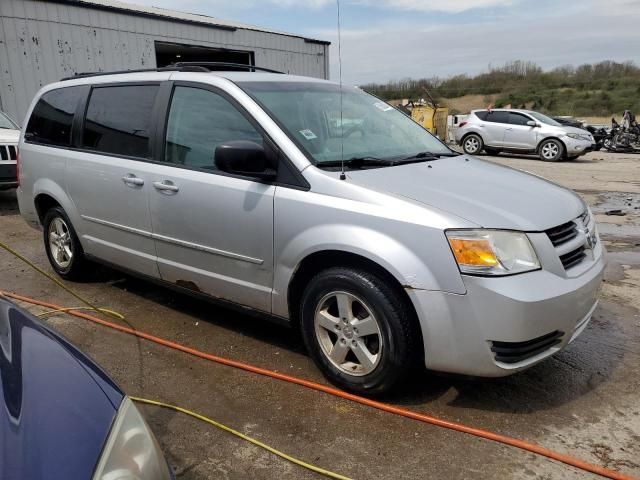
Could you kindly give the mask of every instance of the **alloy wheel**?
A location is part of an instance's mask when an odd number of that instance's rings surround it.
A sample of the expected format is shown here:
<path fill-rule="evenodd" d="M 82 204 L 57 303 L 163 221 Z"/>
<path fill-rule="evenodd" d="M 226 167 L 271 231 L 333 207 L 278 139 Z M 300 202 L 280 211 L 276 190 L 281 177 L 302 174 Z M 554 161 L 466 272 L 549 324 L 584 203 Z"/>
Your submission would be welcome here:
<path fill-rule="evenodd" d="M 465 140 L 465 150 L 469 153 L 476 153 L 478 150 L 480 145 L 478 139 L 475 137 L 470 137 Z"/>
<path fill-rule="evenodd" d="M 548 160 L 550 160 L 556 158 L 559 153 L 559 147 L 556 143 L 552 142 L 548 142 L 542 146 L 541 153 L 544 158 Z"/>
<path fill-rule="evenodd" d="M 48 231 L 49 247 L 51 254 L 53 260 L 59 268 L 64 269 L 68 268 L 72 261 L 73 257 L 73 249 L 71 235 L 69 228 L 63 219 L 59 217 L 55 217 L 50 223 Z"/>
<path fill-rule="evenodd" d="M 344 292 L 331 292 L 323 297 L 316 308 L 314 322 L 316 337 L 323 353 L 334 366 L 344 373 L 355 376 L 362 376 L 373 372 L 378 365 L 382 356 L 383 341 L 380 326 L 370 307 L 360 298 L 350 293 Z"/>

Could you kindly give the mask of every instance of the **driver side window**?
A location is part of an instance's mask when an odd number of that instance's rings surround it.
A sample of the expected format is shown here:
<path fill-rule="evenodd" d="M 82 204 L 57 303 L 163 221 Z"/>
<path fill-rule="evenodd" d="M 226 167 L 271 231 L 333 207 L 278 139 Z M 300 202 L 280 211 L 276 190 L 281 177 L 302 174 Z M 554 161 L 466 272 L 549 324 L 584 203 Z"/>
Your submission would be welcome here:
<path fill-rule="evenodd" d="M 177 86 L 174 91 L 171 102 L 165 142 L 165 161 L 170 163 L 209 170 L 217 170 L 214 159 L 216 147 L 222 143 L 242 140 L 251 141 L 263 146 L 263 137 L 238 109 L 222 96 L 209 90 L 192 87 Z"/>

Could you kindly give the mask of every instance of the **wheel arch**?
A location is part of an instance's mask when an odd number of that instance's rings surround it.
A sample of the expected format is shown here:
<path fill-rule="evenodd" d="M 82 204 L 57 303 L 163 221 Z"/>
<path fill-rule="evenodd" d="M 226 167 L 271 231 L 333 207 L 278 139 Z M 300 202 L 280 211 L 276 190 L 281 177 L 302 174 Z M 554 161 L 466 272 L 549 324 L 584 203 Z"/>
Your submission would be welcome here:
<path fill-rule="evenodd" d="M 406 290 L 414 288 L 402 283 L 396 276 L 378 262 L 359 254 L 343 250 L 329 249 L 316 251 L 308 255 L 300 261 L 291 278 L 287 290 L 287 304 L 290 322 L 295 328 L 299 327 L 301 321 L 299 308 L 304 291 L 312 278 L 322 271 L 332 267 L 346 267 L 363 270 L 377 276 L 393 289 L 408 308 L 420 336 L 418 344 L 420 348 L 424 348 L 423 335 L 421 325 L 414 304 Z"/>
<path fill-rule="evenodd" d="M 566 156 L 567 152 L 567 147 L 563 140 L 560 138 L 556 136 L 549 136 L 540 140 L 537 145 L 535 150 L 536 154 L 539 154 L 541 145 L 546 141 L 553 139 L 558 141 L 562 144 L 564 152 L 563 156 Z"/>

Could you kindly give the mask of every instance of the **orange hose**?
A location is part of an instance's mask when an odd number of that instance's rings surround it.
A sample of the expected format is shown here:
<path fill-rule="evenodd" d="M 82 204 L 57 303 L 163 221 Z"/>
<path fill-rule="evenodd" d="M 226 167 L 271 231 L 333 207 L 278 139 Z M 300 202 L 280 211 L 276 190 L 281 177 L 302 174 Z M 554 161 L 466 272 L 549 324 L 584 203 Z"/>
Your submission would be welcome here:
<path fill-rule="evenodd" d="M 577 459 L 568 455 L 553 451 L 536 444 L 458 423 L 444 420 L 349 393 L 304 379 L 276 372 L 203 352 L 150 334 L 112 323 L 84 313 L 70 310 L 67 313 L 119 331 L 145 339 L 152 342 L 220 364 L 296 384 L 387 412 L 429 424 L 465 433 L 511 446 L 546 457 L 603 477 L 618 480 L 634 480 L 634 477 Z M 60 309 L 64 307 L 0 290 L 0 294 L 21 301 L 53 309 Z"/>

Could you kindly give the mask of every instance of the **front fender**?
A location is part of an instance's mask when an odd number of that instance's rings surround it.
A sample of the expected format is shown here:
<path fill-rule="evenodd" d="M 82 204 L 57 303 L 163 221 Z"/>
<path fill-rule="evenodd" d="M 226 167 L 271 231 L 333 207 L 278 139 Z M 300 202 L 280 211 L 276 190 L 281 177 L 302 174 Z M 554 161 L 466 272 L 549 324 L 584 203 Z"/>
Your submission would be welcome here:
<path fill-rule="evenodd" d="M 452 290 L 463 294 L 465 289 L 455 263 L 451 259 L 451 270 L 444 283 L 438 279 L 443 277 L 436 274 L 424 259 L 415 254 L 413 250 L 388 234 L 361 226 L 335 223 L 318 225 L 301 232 L 290 240 L 281 250 L 275 264 L 274 280 L 273 313 L 283 317 L 289 317 L 287 293 L 291 279 L 302 261 L 310 255 L 323 251 L 338 251 L 355 254 L 366 258 L 376 263 L 390 273 L 405 288 L 425 290 Z M 425 239 L 425 246 L 430 242 Z"/>

